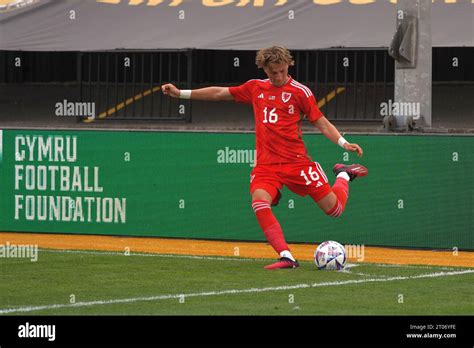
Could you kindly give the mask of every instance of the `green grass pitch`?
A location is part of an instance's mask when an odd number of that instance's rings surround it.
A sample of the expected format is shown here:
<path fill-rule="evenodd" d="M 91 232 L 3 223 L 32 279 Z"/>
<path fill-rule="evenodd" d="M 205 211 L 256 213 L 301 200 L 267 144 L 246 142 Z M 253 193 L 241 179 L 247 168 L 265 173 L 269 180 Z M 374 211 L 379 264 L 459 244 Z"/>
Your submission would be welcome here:
<path fill-rule="evenodd" d="M 344 272 L 330 271 L 318 271 L 312 262 L 302 262 L 300 269 L 292 270 L 266 271 L 262 268 L 272 260 L 140 254 L 125 255 L 120 253 L 40 250 L 37 262 L 32 262 L 28 259 L 0 259 L 0 315 L 461 315 L 474 313 L 474 269 L 421 266 L 398 266 L 366 264 L 349 265 Z"/>

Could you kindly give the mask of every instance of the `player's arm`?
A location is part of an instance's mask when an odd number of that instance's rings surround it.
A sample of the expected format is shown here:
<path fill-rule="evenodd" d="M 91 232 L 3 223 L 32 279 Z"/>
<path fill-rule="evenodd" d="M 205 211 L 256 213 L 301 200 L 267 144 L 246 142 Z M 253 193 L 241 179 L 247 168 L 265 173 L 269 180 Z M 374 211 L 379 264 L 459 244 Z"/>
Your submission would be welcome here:
<path fill-rule="evenodd" d="M 181 90 L 176 87 L 172 84 L 166 84 L 162 86 L 162 90 L 163 94 L 168 95 L 175 98 L 190 99 L 194 100 L 215 101 L 232 101 L 235 99 L 230 92 L 228 87 L 207 87 L 199 89 L 187 90 Z"/>
<path fill-rule="evenodd" d="M 312 122 L 314 126 L 318 128 L 324 136 L 334 143 L 339 145 L 348 151 L 356 152 L 360 158 L 363 154 L 363 150 L 358 144 L 352 143 L 347 142 L 336 128 L 326 117 L 322 116 L 316 121 Z"/>

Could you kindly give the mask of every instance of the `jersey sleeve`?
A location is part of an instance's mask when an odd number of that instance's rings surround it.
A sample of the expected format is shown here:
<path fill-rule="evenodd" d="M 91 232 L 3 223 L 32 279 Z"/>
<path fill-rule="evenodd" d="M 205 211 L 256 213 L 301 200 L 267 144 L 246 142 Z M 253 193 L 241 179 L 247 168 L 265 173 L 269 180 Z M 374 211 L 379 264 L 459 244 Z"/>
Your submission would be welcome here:
<path fill-rule="evenodd" d="M 255 80 L 250 80 L 245 83 L 241 85 L 232 87 L 229 88 L 229 90 L 236 102 L 251 104 L 252 102 L 252 92 L 255 85 Z"/>
<path fill-rule="evenodd" d="M 317 102 L 313 94 L 309 95 L 311 96 L 302 95 L 301 97 L 302 101 L 302 110 L 310 122 L 314 122 L 324 116 L 322 112 L 320 110 L 317 104 Z"/>

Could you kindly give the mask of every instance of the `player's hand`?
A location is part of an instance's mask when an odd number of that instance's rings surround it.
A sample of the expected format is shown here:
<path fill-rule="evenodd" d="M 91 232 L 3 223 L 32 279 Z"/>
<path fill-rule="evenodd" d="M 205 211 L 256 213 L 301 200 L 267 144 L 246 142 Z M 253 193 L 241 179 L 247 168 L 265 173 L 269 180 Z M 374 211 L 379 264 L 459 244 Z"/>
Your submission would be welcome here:
<path fill-rule="evenodd" d="M 346 151 L 356 152 L 359 157 L 362 157 L 363 155 L 363 151 L 361 147 L 357 144 L 348 143 L 344 144 L 344 149 L 348 150 Z"/>
<path fill-rule="evenodd" d="M 180 90 L 172 84 L 168 83 L 169 84 L 165 84 L 161 87 L 163 94 L 168 95 L 172 97 L 178 98 L 180 95 Z"/>

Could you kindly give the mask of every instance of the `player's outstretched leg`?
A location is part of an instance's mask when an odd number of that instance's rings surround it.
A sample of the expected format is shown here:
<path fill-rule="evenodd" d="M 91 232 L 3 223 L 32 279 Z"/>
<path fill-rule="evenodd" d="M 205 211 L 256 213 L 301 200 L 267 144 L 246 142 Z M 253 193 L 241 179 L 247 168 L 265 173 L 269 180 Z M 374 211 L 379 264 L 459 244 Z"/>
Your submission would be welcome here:
<path fill-rule="evenodd" d="M 284 238 L 280 224 L 276 219 L 271 210 L 271 206 L 269 202 L 265 200 L 254 199 L 252 202 L 252 207 L 255 213 L 257 220 L 265 235 L 268 241 L 274 249 L 281 257 L 277 262 L 267 266 L 264 268 L 269 270 L 291 268 L 295 268 L 299 267 L 299 263 L 294 259 Z"/>
<path fill-rule="evenodd" d="M 327 215 L 333 217 L 339 217 L 344 210 L 349 194 L 349 188 L 348 182 L 353 180 L 358 177 L 362 177 L 368 175 L 368 169 L 365 167 L 359 164 L 346 165 L 342 164 L 337 164 L 333 167 L 333 171 L 337 178 L 335 184 L 333 185 L 332 190 L 336 196 L 337 200 L 332 208 L 326 212 Z"/>

